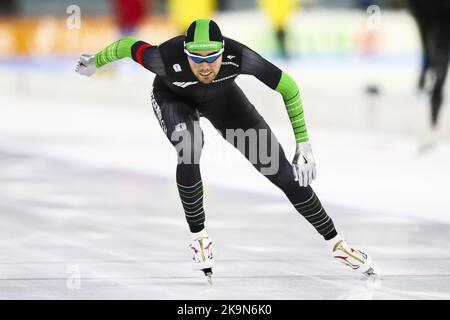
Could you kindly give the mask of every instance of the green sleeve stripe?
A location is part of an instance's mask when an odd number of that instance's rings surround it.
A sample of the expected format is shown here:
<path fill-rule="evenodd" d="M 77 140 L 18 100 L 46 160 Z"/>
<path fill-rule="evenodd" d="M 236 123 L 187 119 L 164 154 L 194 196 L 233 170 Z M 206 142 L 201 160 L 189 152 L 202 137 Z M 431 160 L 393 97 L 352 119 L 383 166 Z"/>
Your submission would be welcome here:
<path fill-rule="evenodd" d="M 293 127 L 294 130 L 302 127 L 306 126 L 306 124 L 304 124 L 297 126 Z"/>
<path fill-rule="evenodd" d="M 112 54 L 114 49 L 113 49 L 117 44 L 118 43 L 114 43 L 111 47 L 107 48 L 107 49 L 105 53 L 105 58 L 107 62 L 108 60 L 108 63 L 113 61 L 114 59 L 114 55 Z"/>
<path fill-rule="evenodd" d="M 116 42 L 116 43 L 113 47 L 111 51 L 111 54 L 112 58 L 117 57 L 118 57 L 117 49 L 119 45 L 120 42 Z M 131 51 L 131 46 L 130 48 L 130 53 Z"/>
<path fill-rule="evenodd" d="M 295 126 L 302 125 L 306 125 L 304 119 L 304 118 L 296 120 L 295 120 L 291 122 L 293 129 Z"/>
<path fill-rule="evenodd" d="M 293 99 L 297 97 L 297 95 L 298 97 L 300 93 L 298 90 L 297 92 L 293 97 L 286 99 L 283 100 L 286 102 L 288 102 Z"/>
<path fill-rule="evenodd" d="M 132 37 L 126 37 L 115 42 L 109 45 L 105 48 L 96 54 L 94 59 L 97 69 L 104 65 L 118 60 L 127 57 L 132 59 L 132 53 L 131 49 L 134 44 L 140 40 Z"/>
<path fill-rule="evenodd" d="M 291 116 L 288 117 L 292 120 L 290 121 L 293 122 L 291 121 L 295 119 L 293 118 L 295 118 L 302 114 L 302 112 L 299 113 L 295 115 Z"/>
<path fill-rule="evenodd" d="M 119 45 L 120 42 L 118 41 L 115 46 L 114 51 L 115 52 L 115 56 L 118 56 L 118 51 L 117 53 Z M 131 52 L 131 46 L 130 48 L 130 52 Z M 130 45 L 132 46 L 134 44 Z"/>
<path fill-rule="evenodd" d="M 296 134 L 296 142 L 298 143 L 305 142 L 309 140 L 309 137 L 305 136 L 307 137 L 297 136 Z"/>
<path fill-rule="evenodd" d="M 105 59 L 103 55 L 101 56 L 100 57 L 100 62 L 102 65 L 107 63 L 108 62 L 104 61 Z"/>
<path fill-rule="evenodd" d="M 300 101 L 301 103 L 301 99 L 299 95 L 298 98 L 289 103 L 286 103 L 285 101 L 285 106 L 287 107 L 293 106 L 295 107 Z M 290 107 L 292 108 L 294 107 Z"/>
<path fill-rule="evenodd" d="M 303 110 L 299 113 L 296 114 L 297 111 L 298 113 L 298 106 L 295 110 L 289 111 L 288 112 L 289 117 L 298 117 L 302 115 L 303 115 Z"/>
<path fill-rule="evenodd" d="M 294 133 L 297 142 L 303 142 L 309 140 L 305 122 L 302 102 L 300 92 L 294 80 L 290 76 L 283 72 L 282 73 L 280 80 L 275 90 L 281 93 Z"/>

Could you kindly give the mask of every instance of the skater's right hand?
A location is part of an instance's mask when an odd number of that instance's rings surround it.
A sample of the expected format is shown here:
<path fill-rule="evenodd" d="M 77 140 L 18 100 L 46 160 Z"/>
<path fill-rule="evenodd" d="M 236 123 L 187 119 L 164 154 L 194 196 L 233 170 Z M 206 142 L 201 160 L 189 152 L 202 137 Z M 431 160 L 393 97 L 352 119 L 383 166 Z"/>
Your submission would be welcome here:
<path fill-rule="evenodd" d="M 297 143 L 294 159 L 292 164 L 295 181 L 298 181 L 299 185 L 303 187 L 308 187 L 316 177 L 316 164 L 312 153 L 312 149 L 309 142 L 303 142 L 301 143 Z"/>
<path fill-rule="evenodd" d="M 82 54 L 80 57 L 75 70 L 78 73 L 82 75 L 90 77 L 91 76 L 95 73 L 96 69 L 96 67 L 94 61 L 94 56 L 92 55 Z"/>

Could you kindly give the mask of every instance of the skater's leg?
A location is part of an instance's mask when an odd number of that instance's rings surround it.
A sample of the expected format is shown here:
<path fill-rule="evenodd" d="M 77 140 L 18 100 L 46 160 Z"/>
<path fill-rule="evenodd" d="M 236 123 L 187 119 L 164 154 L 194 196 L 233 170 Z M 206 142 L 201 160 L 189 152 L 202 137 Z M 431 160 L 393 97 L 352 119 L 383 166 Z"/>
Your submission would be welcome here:
<path fill-rule="evenodd" d="M 432 126 L 437 128 L 439 114 L 443 100 L 443 90 L 447 74 L 450 49 L 450 42 L 448 36 L 450 22 L 442 21 L 436 24 L 436 28 L 433 40 L 433 47 L 434 47 L 432 59 L 432 63 L 436 78 L 431 95 L 431 112 Z"/>
<path fill-rule="evenodd" d="M 342 236 L 338 235 L 332 220 L 325 211 L 318 198 L 311 187 L 302 187 L 295 181 L 291 165 L 286 158 L 282 149 L 266 122 L 263 119 L 252 127 L 255 129 L 262 132 L 266 131 L 270 133 L 267 143 L 277 146 L 279 151 L 270 154 L 271 161 L 278 161 L 279 165 L 279 169 L 273 174 L 267 174 L 267 171 L 263 170 L 264 166 L 258 157 L 257 162 L 252 165 L 274 184 L 280 188 L 286 195 L 295 208 L 327 241 L 332 256 L 352 269 L 357 270 L 367 276 L 376 276 L 377 272 L 372 265 L 371 258 L 367 254 L 348 245 Z M 258 139 L 258 146 L 264 145 L 264 140 L 267 135 L 261 134 Z M 248 148 L 245 152 L 245 156 L 248 158 Z M 277 148 L 268 148 L 268 150 L 276 150 Z"/>
<path fill-rule="evenodd" d="M 281 26 L 276 29 L 275 33 L 279 50 L 280 50 L 281 57 L 284 59 L 286 59 L 289 57 L 287 49 L 286 32 L 286 28 Z"/>
<path fill-rule="evenodd" d="M 237 138 L 230 141 L 252 164 L 256 169 L 275 185 L 283 191 L 296 210 L 323 236 L 325 240 L 329 240 L 337 235 L 332 219 L 327 214 L 316 194 L 310 186 L 306 187 L 301 187 L 297 181 L 295 181 L 291 164 L 287 159 L 281 146 L 269 127 L 262 117 L 260 121 L 247 130 L 254 131 L 256 138 L 252 144 L 250 139 L 243 149 L 240 145 Z"/>
<path fill-rule="evenodd" d="M 429 24 L 428 17 L 424 16 L 421 12 L 417 12 L 416 20 L 418 25 L 419 33 L 421 41 L 422 51 L 422 61 L 420 74 L 419 78 L 418 87 L 422 91 L 425 87 L 426 74 L 429 69 L 430 65 L 430 48 L 428 38 L 429 30 Z"/>
<path fill-rule="evenodd" d="M 152 93 L 152 104 L 156 115 L 162 127 L 170 141 L 177 151 L 177 159 L 176 178 L 180 199 L 185 213 L 185 217 L 191 232 L 191 241 L 190 245 L 193 255 L 192 265 L 194 269 L 203 271 L 211 284 L 212 269 L 215 263 L 212 253 L 212 242 L 205 229 L 205 216 L 203 206 L 203 188 L 199 164 L 202 149 L 204 141 L 202 131 L 199 124 L 199 112 L 186 103 L 178 100 L 169 93 L 163 90 L 162 91 L 154 90 Z"/>
<path fill-rule="evenodd" d="M 156 115 L 162 127 L 171 143 L 176 149 L 178 158 L 176 172 L 176 180 L 180 198 L 184 210 L 187 223 L 191 232 L 196 233 L 204 229 L 205 216 L 203 206 L 203 188 L 199 164 L 203 143 L 203 133 L 200 127 L 199 122 L 198 112 L 189 105 L 178 100 L 168 99 L 157 91 L 152 92 L 152 104 Z"/>
<path fill-rule="evenodd" d="M 427 73 L 430 69 L 430 47 L 428 38 L 430 33 L 430 23 L 432 22 L 429 16 L 422 8 L 422 4 L 415 1 L 409 1 L 409 9 L 417 24 L 420 39 L 421 43 L 422 55 L 421 67 L 418 84 L 418 89 L 422 91 L 425 87 L 426 77 Z"/>
<path fill-rule="evenodd" d="M 294 207 L 325 239 L 333 257 L 345 263 L 353 269 L 367 274 L 373 272 L 369 256 L 349 246 L 342 237 L 338 235 L 332 220 L 325 211 L 311 187 L 302 187 L 295 181 L 291 164 L 286 158 L 282 148 L 267 124 L 248 100 L 238 86 L 234 84 L 219 98 L 200 106 L 202 114 L 207 117 L 218 131 L 222 133 L 225 139 L 239 150 L 253 165 L 263 175 L 282 190 Z"/>
<path fill-rule="evenodd" d="M 205 215 L 203 205 L 203 188 L 200 170 L 199 162 L 197 161 L 190 163 L 183 162 L 183 158 L 179 157 L 176 172 L 177 187 L 186 218 L 191 232 L 199 232 L 204 229 Z M 202 141 L 198 139 L 192 138 L 192 141 L 189 142 L 193 148 L 192 152 L 197 153 L 199 158 L 202 147 Z M 201 131 L 198 120 L 193 122 L 189 123 L 190 128 L 188 132 L 190 133 L 196 130 Z"/>
<path fill-rule="evenodd" d="M 326 213 L 315 193 L 310 187 L 302 187 L 295 181 L 291 164 L 286 158 L 283 150 L 276 138 L 267 124 L 237 85 L 233 85 L 219 98 L 202 107 L 201 111 L 230 144 L 234 146 L 252 163 L 255 168 L 283 191 L 295 208 L 327 240 L 332 238 L 337 234 L 332 220 Z"/>

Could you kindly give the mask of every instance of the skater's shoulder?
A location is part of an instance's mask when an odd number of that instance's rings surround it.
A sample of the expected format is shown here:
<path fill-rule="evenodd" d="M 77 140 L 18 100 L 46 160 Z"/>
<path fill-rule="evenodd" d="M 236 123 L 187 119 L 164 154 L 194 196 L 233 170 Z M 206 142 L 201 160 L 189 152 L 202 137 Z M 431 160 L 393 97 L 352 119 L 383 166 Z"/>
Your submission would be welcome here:
<path fill-rule="evenodd" d="M 238 41 L 231 38 L 226 37 L 222 37 L 224 38 L 224 46 L 225 50 L 232 50 L 241 52 L 244 47 L 246 47 L 244 44 Z"/>
<path fill-rule="evenodd" d="M 164 42 L 159 45 L 159 50 L 162 57 L 165 63 L 171 64 L 175 63 L 172 61 L 177 61 L 181 60 L 185 57 L 184 52 L 184 36 L 177 36 L 175 37 L 170 39 Z"/>
<path fill-rule="evenodd" d="M 179 35 L 169 39 L 158 45 L 162 49 L 166 48 L 169 49 L 174 49 L 179 48 L 183 49 L 184 43 L 184 37 L 183 35 Z"/>

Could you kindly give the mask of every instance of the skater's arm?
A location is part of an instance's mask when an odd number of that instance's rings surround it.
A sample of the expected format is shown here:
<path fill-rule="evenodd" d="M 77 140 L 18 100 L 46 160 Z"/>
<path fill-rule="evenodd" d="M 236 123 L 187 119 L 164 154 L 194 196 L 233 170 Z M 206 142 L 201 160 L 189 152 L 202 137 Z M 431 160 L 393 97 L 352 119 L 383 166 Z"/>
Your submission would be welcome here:
<path fill-rule="evenodd" d="M 158 46 L 150 44 L 132 37 L 126 37 L 111 44 L 96 54 L 94 57 L 95 66 L 99 68 L 104 65 L 117 60 L 128 57 L 137 62 L 147 69 L 158 75 L 162 75 L 165 73 L 164 65 L 159 50 Z"/>
<path fill-rule="evenodd" d="M 275 89 L 277 91 L 281 93 L 288 114 L 292 125 L 297 143 L 305 142 L 309 140 L 305 121 L 303 108 L 301 99 L 300 92 L 295 82 L 289 75 L 282 71 L 280 79 Z"/>
<path fill-rule="evenodd" d="M 293 129 L 296 141 L 298 143 L 304 142 L 309 140 L 305 121 L 302 103 L 299 90 L 295 82 L 290 76 L 268 61 L 252 50 L 244 46 L 242 55 L 243 53 L 241 72 L 245 74 L 249 74 L 253 75 L 272 89 L 275 90 L 281 94 Z"/>
<path fill-rule="evenodd" d="M 294 133 L 296 141 L 296 149 L 294 158 L 292 164 L 294 177 L 301 187 L 307 187 L 316 177 L 316 165 L 309 140 L 304 115 L 302 103 L 299 90 L 295 82 L 290 76 L 262 57 L 250 49 L 244 47 L 242 52 L 241 73 L 253 75 L 265 84 L 282 95 L 283 99 Z"/>
<path fill-rule="evenodd" d="M 133 45 L 139 41 L 138 39 L 131 37 L 127 37 L 118 40 L 109 45 L 99 52 L 95 54 L 94 58 L 95 66 L 99 68 L 107 64 L 121 59 L 127 57 L 132 59 L 132 49 Z"/>
<path fill-rule="evenodd" d="M 126 37 L 114 42 L 106 47 L 95 55 L 90 55 L 82 54 L 76 68 L 76 72 L 86 76 L 91 76 L 95 73 L 97 69 L 107 64 L 127 57 L 132 59 L 140 64 L 144 67 L 157 75 L 164 76 L 165 74 L 165 67 L 158 46 L 149 44 L 132 37 Z"/>

